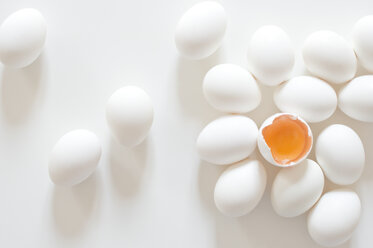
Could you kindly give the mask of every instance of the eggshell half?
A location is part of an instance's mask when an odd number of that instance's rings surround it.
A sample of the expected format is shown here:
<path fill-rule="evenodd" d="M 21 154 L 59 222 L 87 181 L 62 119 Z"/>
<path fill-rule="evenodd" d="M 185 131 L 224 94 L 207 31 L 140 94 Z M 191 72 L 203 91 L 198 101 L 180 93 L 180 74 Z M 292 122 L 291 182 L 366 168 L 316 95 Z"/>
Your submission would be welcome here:
<path fill-rule="evenodd" d="M 279 163 L 275 161 L 272 155 L 271 150 L 267 144 L 264 138 L 263 133 L 263 129 L 268 126 L 271 125 L 276 118 L 282 115 L 287 115 L 291 116 L 295 119 L 297 119 L 301 121 L 307 128 L 309 137 L 313 140 L 313 137 L 312 132 L 308 124 L 301 118 L 298 115 L 290 113 L 278 113 L 271 116 L 264 121 L 259 130 L 259 132 L 257 140 L 259 150 L 262 156 L 270 163 L 276 166 L 283 167 L 288 167 L 296 165 L 303 161 L 308 155 L 312 148 L 312 142 L 309 149 L 305 155 L 300 159 L 294 162 L 291 162 L 285 165 Z"/>

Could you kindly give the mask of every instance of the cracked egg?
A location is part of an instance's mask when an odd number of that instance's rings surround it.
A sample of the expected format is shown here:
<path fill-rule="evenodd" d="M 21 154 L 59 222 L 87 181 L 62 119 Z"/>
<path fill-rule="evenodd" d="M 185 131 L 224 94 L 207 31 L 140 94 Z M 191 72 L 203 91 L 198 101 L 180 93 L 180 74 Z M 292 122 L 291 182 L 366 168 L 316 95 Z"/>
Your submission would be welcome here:
<path fill-rule="evenodd" d="M 264 121 L 259 131 L 258 142 L 258 147 L 261 154 L 267 161 L 276 166 L 285 167 L 293 166 L 303 161 L 308 155 L 312 147 L 313 141 L 313 137 L 312 132 L 308 124 L 301 118 L 298 115 L 289 113 L 279 113 L 270 117 Z"/>

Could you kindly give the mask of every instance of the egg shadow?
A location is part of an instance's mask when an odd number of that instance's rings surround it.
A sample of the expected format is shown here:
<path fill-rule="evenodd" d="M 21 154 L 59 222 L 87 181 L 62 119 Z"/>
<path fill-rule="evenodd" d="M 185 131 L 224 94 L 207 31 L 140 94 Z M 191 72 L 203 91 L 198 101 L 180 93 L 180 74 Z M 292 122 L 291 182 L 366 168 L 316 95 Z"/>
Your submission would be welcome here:
<path fill-rule="evenodd" d="M 244 248 L 245 247 L 299 247 L 299 244 L 304 243 L 305 236 L 307 236 L 307 232 L 306 227 L 300 229 L 299 226 L 305 226 L 305 217 L 302 216 L 298 218 L 286 219 L 279 216 L 273 211 L 270 201 L 270 194 L 271 184 L 278 169 L 264 161 L 258 154 L 258 148 L 251 157 L 251 158 L 260 160 L 267 172 L 267 185 L 262 199 L 253 211 L 247 215 L 235 218 L 227 217 L 217 211 L 212 199 L 209 205 L 214 208 L 215 218 L 215 239 L 217 248 L 232 247 Z M 210 198 L 213 198 L 213 190 L 217 177 L 211 183 L 208 193 Z M 229 165 L 224 167 L 226 169 Z"/>
<path fill-rule="evenodd" d="M 256 247 L 266 247 L 264 248 L 278 247 L 299 248 L 300 246 L 306 248 L 323 248 L 316 244 L 311 238 L 308 233 L 306 219 L 308 212 L 302 215 L 294 218 L 284 218 L 277 215 L 272 208 L 270 197 L 271 185 L 275 176 L 279 170 L 265 161 L 259 154 L 258 148 L 251 157 L 251 158 L 260 160 L 264 166 L 267 172 L 267 184 L 265 192 L 262 199 L 253 211 L 247 215 L 235 218 L 227 217 L 218 211 L 214 202 L 214 187 L 220 175 L 229 165 L 223 166 L 215 165 L 202 161 L 199 164 L 198 185 L 201 202 L 206 209 L 206 212 L 211 214 L 215 222 L 215 247 L 220 248 L 233 247 L 237 248 Z M 351 247 L 349 241 L 336 248 L 347 248 Z"/>
<path fill-rule="evenodd" d="M 216 111 L 207 103 L 203 95 L 202 87 L 203 79 L 206 73 L 214 66 L 221 63 L 224 61 L 223 48 L 219 48 L 215 53 L 208 57 L 204 59 L 200 60 L 189 60 L 182 57 L 178 57 L 176 72 L 177 87 L 178 99 L 181 107 L 184 114 L 188 116 L 196 119 L 202 122 L 206 121 L 211 119 L 211 117 L 216 115 Z"/>
<path fill-rule="evenodd" d="M 267 185 L 267 187 L 262 199 L 253 211 L 244 216 L 235 218 L 227 217 L 220 213 L 217 214 L 215 226 L 216 246 L 218 248 L 234 247 L 238 248 L 255 247 L 278 247 L 297 248 L 301 247 L 308 248 L 323 248 L 312 240 L 308 233 L 306 219 L 308 213 L 302 215 L 294 218 L 284 218 L 279 216 L 273 211 L 270 199 L 270 186 Z M 349 242 L 337 247 L 338 248 L 349 248 L 350 246 Z"/>
<path fill-rule="evenodd" d="M 309 123 L 310 126 L 313 133 L 314 143 L 312 150 L 309 156 L 310 159 L 316 160 L 315 151 L 315 147 L 317 140 L 317 138 L 322 131 L 323 130 L 330 125 L 335 124 L 341 124 L 346 125 L 354 130 L 358 134 L 362 141 L 365 148 L 373 146 L 373 128 L 372 123 L 367 123 L 352 119 L 341 111 L 337 105 L 337 108 L 333 115 L 326 120 L 316 123 Z M 361 180 L 373 180 L 373 154 L 365 150 L 366 162 L 363 174 Z M 365 75 L 369 75 L 372 74 L 368 71 L 358 63 L 357 70 L 356 74 L 354 78 Z M 335 91 L 338 97 L 339 92 L 350 82 L 340 84 L 336 84 L 327 82 Z M 335 185 L 326 179 L 326 191 L 331 190 L 342 186 Z M 305 69 L 304 70 L 305 74 L 313 76 Z M 356 188 L 356 183 L 347 187 Z"/>
<path fill-rule="evenodd" d="M 46 69 L 45 57 L 42 53 L 35 62 L 24 68 L 14 68 L 4 67 L 2 72 L 1 83 L 1 103 L 4 119 L 13 124 L 18 124 L 24 122 L 29 118 L 32 111 L 36 104 L 37 100 L 41 97 L 45 79 Z"/>
<path fill-rule="evenodd" d="M 92 215 L 94 209 L 98 207 L 98 183 L 97 174 L 95 173 L 81 183 L 72 187 L 63 187 L 55 186 L 53 190 L 52 202 L 53 212 L 53 219 L 57 232 L 67 237 L 73 238 L 79 236 L 85 230 Z"/>
<path fill-rule="evenodd" d="M 314 242 L 308 234 L 307 225 L 307 213 L 294 218 L 285 218 L 279 216 L 273 211 L 270 200 L 270 191 L 267 187 L 267 191 L 260 203 L 254 210 L 254 211 L 245 216 L 238 218 L 239 225 L 243 235 L 246 235 L 246 239 L 243 243 L 246 241 L 246 245 L 240 245 L 243 247 L 247 247 L 254 244 L 254 247 L 281 247 L 296 248 L 300 247 L 309 248 L 321 248 L 323 247 Z M 349 248 L 350 246 L 349 242 L 337 247 L 342 248 Z M 220 246 L 224 248 L 228 246 Z M 220 233 L 225 231 L 223 229 Z"/>
<path fill-rule="evenodd" d="M 364 122 L 353 119 L 348 116 L 338 109 L 336 112 L 335 116 L 338 121 L 350 127 L 358 134 L 362 141 L 365 149 L 365 155 L 366 161 L 364 170 L 362 176 L 361 180 L 367 180 L 371 181 L 373 178 L 373 153 L 369 152 L 366 148 L 369 147 L 373 147 L 373 127 L 372 123 Z M 358 66 L 356 76 L 357 77 L 365 75 L 371 75 L 372 73 L 368 71 L 358 63 Z"/>
<path fill-rule="evenodd" d="M 117 193 L 122 197 L 130 197 L 136 194 L 140 188 L 143 176 L 147 166 L 148 160 L 149 147 L 151 140 L 149 135 L 142 143 L 137 146 L 132 148 L 128 148 L 123 146 L 117 142 L 114 138 L 110 137 L 109 154 L 109 159 L 111 179 L 113 185 Z"/>
<path fill-rule="evenodd" d="M 201 160 L 199 164 L 198 173 L 198 186 L 200 199 L 204 207 L 211 213 L 217 213 L 217 210 L 215 206 L 214 199 L 214 188 L 217 181 L 222 172 L 227 168 L 227 166 L 221 165 L 215 165 Z"/>
<path fill-rule="evenodd" d="M 355 77 L 357 77 L 365 75 L 370 75 L 373 73 L 371 72 L 370 72 L 361 65 L 362 64 L 358 62 L 357 71 Z"/>
<path fill-rule="evenodd" d="M 258 85 L 261 93 L 261 100 L 260 104 L 257 108 L 244 115 L 248 116 L 254 120 L 258 126 L 259 127 L 264 121 L 266 119 L 276 113 L 280 112 L 275 105 L 274 101 L 273 100 L 273 94 L 276 89 L 275 87 L 269 86 L 264 85 L 258 81 Z"/>

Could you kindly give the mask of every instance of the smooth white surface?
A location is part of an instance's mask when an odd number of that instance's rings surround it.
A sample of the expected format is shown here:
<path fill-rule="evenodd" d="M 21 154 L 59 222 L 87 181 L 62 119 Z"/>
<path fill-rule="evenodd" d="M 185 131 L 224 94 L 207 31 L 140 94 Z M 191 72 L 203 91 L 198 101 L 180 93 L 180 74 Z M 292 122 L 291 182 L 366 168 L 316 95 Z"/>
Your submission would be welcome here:
<path fill-rule="evenodd" d="M 67 186 L 72 186 L 80 183 L 87 179 L 95 170 L 97 168 L 102 152 L 101 144 L 96 135 L 88 130 L 82 129 L 74 130 L 67 133 L 60 138 L 53 148 L 51 152 L 49 164 L 49 174 L 51 179 L 56 185 Z"/>
<path fill-rule="evenodd" d="M 331 181 L 337 184 L 344 185 L 349 185 L 356 182 L 359 179 L 363 172 L 365 164 L 365 151 L 363 143 L 357 133 L 351 128 L 345 125 L 335 124 L 324 129 L 316 140 L 315 151 L 317 161 L 323 170 L 326 177 Z"/>
<path fill-rule="evenodd" d="M 334 247 L 346 242 L 351 237 L 353 232 L 358 224 L 361 213 L 361 202 L 358 195 L 354 191 L 347 189 L 337 189 L 326 193 L 323 195 L 315 206 L 310 212 L 307 219 L 308 230 L 312 238 L 318 243 L 326 247 Z"/>
<path fill-rule="evenodd" d="M 268 193 L 277 169 L 261 159 L 267 171 L 269 184 L 262 200 L 252 214 L 236 219 L 225 217 L 216 209 L 213 198 L 213 190 L 217 179 L 224 167 L 217 167 L 200 161 L 195 148 L 195 141 L 201 129 L 209 122 L 222 114 L 213 110 L 203 98 L 202 87 L 203 76 L 214 64 L 226 62 L 246 66 L 246 50 L 251 35 L 259 27 L 266 24 L 276 24 L 286 29 L 296 47 L 296 63 L 293 75 L 301 75 L 304 71 L 299 49 L 308 34 L 322 28 L 332 29 L 346 37 L 351 33 L 353 25 L 359 18 L 372 12 L 373 1 L 306 0 L 223 1 L 229 20 L 225 41 L 219 53 L 204 61 L 189 61 L 178 57 L 173 37 L 180 16 L 197 1 L 193 0 L 126 1 L 50 0 L 2 0 L 0 4 L 0 20 L 22 7 L 34 7 L 39 9 L 47 21 L 48 36 L 42 56 L 35 64 L 22 70 L 0 68 L 0 196 L 0 247 L 57 248 L 100 248 L 104 247 L 159 248 L 169 247 L 188 248 L 192 247 L 213 248 L 270 248 L 275 247 L 300 248 L 319 248 L 308 235 L 305 215 L 292 219 L 280 218 L 272 209 Z M 73 189 L 56 189 L 48 177 L 48 154 L 61 135 L 76 128 L 86 128 L 95 132 L 103 143 L 103 152 L 99 168 L 93 176 L 84 183 Z M 111 139 L 105 118 L 105 103 L 115 90 L 134 81 L 144 88 L 153 100 L 155 113 L 153 126 L 145 143 L 132 150 L 122 148 Z M 333 117 L 324 122 L 311 125 L 315 138 L 323 128 L 335 122 L 344 123 L 354 128 L 362 139 L 366 149 L 367 162 L 361 180 L 355 185 L 362 202 L 361 222 L 351 240 L 338 248 L 369 248 L 373 242 L 372 230 L 373 208 L 373 125 L 352 120 L 337 110 Z M 272 88 L 260 86 L 263 94 L 263 104 L 249 115 L 260 125 L 263 120 L 277 111 L 272 101 Z M 336 187 L 327 182 L 327 189 Z"/>
<path fill-rule="evenodd" d="M 0 61 L 7 66 L 17 68 L 22 68 L 27 66 L 34 62 L 41 54 L 46 38 L 47 33 L 45 20 L 41 13 L 37 10 L 32 8 L 25 8 L 14 12 L 2 21 L 0 28 Z"/>
<path fill-rule="evenodd" d="M 333 88 L 326 82 L 315 77 L 307 76 L 300 76 L 293 78 L 281 85 L 277 87 L 274 93 L 274 101 L 277 107 L 283 112 L 295 113 L 302 117 L 306 122 L 319 122 L 327 119 L 333 114 L 337 107 L 337 96 Z"/>
<path fill-rule="evenodd" d="M 272 86 L 277 85 L 290 78 L 290 76 L 294 66 L 295 54 L 294 48 L 289 36 L 282 28 L 275 25 L 265 25 L 256 30 L 252 36 L 248 46 L 247 56 L 249 68 L 258 80 L 265 85 Z"/>
<path fill-rule="evenodd" d="M 307 68 L 312 74 L 325 80 L 331 83 L 339 84 L 344 83 L 350 80 L 355 76 L 357 68 L 357 60 L 352 45 L 344 38 L 334 31 L 326 30 L 322 30 L 313 33 L 308 36 L 303 47 L 302 52 L 304 62 Z"/>
<path fill-rule="evenodd" d="M 256 81 L 247 69 L 233 64 L 220 64 L 210 69 L 206 74 L 203 81 L 203 92 L 207 102 L 213 107 L 220 111 L 231 113 L 246 113 L 251 111 L 258 107 L 261 101 L 261 93 Z"/>
<path fill-rule="evenodd" d="M 317 201 L 323 192 L 324 184 L 324 175 L 319 165 L 314 160 L 307 159 L 296 166 L 288 168 L 282 168 L 273 181 L 271 192 L 271 201 L 273 208 L 278 215 L 285 217 L 293 217 L 301 215 L 310 209 Z"/>
<path fill-rule="evenodd" d="M 196 143 L 196 148 L 201 159 L 210 163 L 220 165 L 226 165 L 235 163 L 246 158 L 252 154 L 256 147 L 258 132 L 258 128 L 253 120 L 245 116 L 239 115 L 225 115 L 214 120 L 204 127 L 198 136 Z"/>
<path fill-rule="evenodd" d="M 369 15 L 363 17 L 357 21 L 354 27 L 353 32 L 353 40 L 354 50 L 357 56 L 359 61 L 362 65 L 365 68 L 371 72 L 373 72 L 373 34 L 371 31 L 373 28 L 373 15 Z"/>
<path fill-rule="evenodd" d="M 230 166 L 221 174 L 216 184 L 214 191 L 214 200 L 217 208 L 225 215 L 232 217 L 239 217 L 250 213 L 257 206 L 261 199 L 265 190 L 267 181 L 266 171 L 260 161 L 256 160 L 246 159 Z"/>
<path fill-rule="evenodd" d="M 338 106 L 344 113 L 352 118 L 362 121 L 369 122 L 373 122 L 373 97 L 372 99 L 373 92 L 373 75 L 364 76 L 358 77 L 349 82 L 347 85 L 340 90 L 338 97 Z"/>
<path fill-rule="evenodd" d="M 223 6 L 217 2 L 213 1 L 203 1 L 203 2 L 196 4 L 185 12 L 178 23 L 175 33 L 175 43 L 181 55 L 192 60 L 198 60 L 203 59 L 213 54 L 221 45 L 226 30 L 227 22 L 226 14 Z"/>
<path fill-rule="evenodd" d="M 154 113 L 152 100 L 146 92 L 139 87 L 131 85 L 123 87 L 115 91 L 110 97 L 106 105 L 106 119 L 114 138 L 121 144 L 126 147 L 133 147 L 138 145 L 143 142 L 148 134 L 153 122 Z"/>

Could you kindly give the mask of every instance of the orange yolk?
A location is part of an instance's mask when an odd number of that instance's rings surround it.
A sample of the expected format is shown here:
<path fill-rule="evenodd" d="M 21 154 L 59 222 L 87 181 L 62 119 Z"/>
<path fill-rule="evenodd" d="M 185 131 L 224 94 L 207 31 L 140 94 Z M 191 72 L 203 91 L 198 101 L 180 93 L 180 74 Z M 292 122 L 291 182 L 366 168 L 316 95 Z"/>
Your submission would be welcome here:
<path fill-rule="evenodd" d="M 275 118 L 272 124 L 265 127 L 262 132 L 265 141 L 267 145 L 271 150 L 272 158 L 278 163 L 284 165 L 297 161 L 307 154 L 311 147 L 312 142 L 312 138 L 308 134 L 308 129 L 306 125 L 301 121 L 289 115 L 282 115 L 276 118 Z"/>

